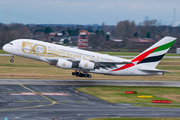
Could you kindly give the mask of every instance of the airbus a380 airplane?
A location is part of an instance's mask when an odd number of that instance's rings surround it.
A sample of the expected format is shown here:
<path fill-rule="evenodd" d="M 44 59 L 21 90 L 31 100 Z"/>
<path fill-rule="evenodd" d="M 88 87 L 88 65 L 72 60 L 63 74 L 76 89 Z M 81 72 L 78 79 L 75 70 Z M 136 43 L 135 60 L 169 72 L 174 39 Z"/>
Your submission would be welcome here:
<path fill-rule="evenodd" d="M 92 52 L 78 49 L 75 49 L 63 46 L 41 41 L 36 40 L 24 39 L 18 39 L 11 42 L 3 46 L 3 50 L 11 54 L 12 54 L 12 58 L 9 62 L 14 62 L 13 57 L 15 55 L 28 58 L 37 60 L 49 63 L 51 65 L 58 66 L 56 67 L 67 69 L 73 69 L 76 71 L 71 73 L 73 75 L 81 77 L 86 77 L 90 78 L 92 77 L 89 73 L 95 73 L 108 75 L 131 76 L 137 76 L 158 75 L 162 75 L 169 71 L 165 71 L 157 69 L 156 68 L 156 67 L 160 61 L 170 48 L 175 41 L 177 39 L 173 37 L 165 37 L 134 58 L 130 60 L 102 54 Z"/>

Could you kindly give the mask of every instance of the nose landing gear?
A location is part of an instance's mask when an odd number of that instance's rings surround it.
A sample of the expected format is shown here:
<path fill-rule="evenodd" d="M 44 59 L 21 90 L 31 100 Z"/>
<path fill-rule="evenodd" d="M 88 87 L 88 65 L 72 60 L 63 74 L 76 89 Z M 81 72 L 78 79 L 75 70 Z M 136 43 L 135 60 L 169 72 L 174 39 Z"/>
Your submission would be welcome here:
<path fill-rule="evenodd" d="M 12 55 L 12 59 L 10 59 L 10 62 L 13 63 L 14 61 L 13 57 L 14 59 L 14 55 Z"/>
<path fill-rule="evenodd" d="M 89 78 L 93 77 L 89 74 L 85 73 L 78 72 L 77 70 L 74 72 L 72 72 L 72 75 L 78 77 L 82 77 Z"/>

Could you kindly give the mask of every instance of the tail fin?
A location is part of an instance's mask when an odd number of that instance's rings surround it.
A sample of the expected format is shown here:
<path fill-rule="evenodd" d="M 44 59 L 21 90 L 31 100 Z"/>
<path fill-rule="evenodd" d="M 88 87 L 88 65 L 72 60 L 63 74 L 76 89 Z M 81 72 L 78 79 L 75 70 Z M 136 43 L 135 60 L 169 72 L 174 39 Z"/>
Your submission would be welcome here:
<path fill-rule="evenodd" d="M 176 40 L 176 38 L 172 37 L 167 37 L 169 36 L 165 37 L 153 45 L 137 56 L 130 61 L 133 62 L 139 65 L 146 65 L 152 68 L 155 68 L 163 57 L 168 51 L 173 44 Z"/>

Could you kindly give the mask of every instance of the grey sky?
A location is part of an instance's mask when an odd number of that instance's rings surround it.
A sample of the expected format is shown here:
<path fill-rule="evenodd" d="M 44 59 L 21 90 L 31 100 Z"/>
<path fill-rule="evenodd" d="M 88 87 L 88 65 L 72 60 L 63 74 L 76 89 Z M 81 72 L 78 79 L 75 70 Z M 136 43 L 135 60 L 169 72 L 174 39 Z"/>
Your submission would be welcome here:
<path fill-rule="evenodd" d="M 146 16 L 150 19 L 157 19 L 163 23 L 161 24 L 171 24 L 173 21 L 173 9 L 176 8 L 176 21 L 180 21 L 180 17 L 179 15 L 180 11 L 179 8 L 180 4 L 180 0 L 0 0 L 0 22 L 6 23 L 7 19 L 7 16 L 9 16 L 9 22 L 23 23 L 27 24 L 28 23 L 39 23 L 44 24 L 48 23 L 57 24 L 102 24 L 103 21 L 105 24 L 114 25 L 118 22 L 116 21 L 128 20 L 132 21 L 133 20 L 137 23 L 144 21 Z M 9 15 L 7 15 L 7 9 L 9 9 Z"/>

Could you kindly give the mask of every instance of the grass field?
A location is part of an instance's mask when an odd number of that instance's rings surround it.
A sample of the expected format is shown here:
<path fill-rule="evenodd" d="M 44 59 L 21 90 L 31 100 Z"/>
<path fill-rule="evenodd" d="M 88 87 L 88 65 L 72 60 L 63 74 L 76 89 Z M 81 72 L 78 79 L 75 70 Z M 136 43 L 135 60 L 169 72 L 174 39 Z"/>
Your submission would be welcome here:
<path fill-rule="evenodd" d="M 4 51 L 5 50 L 0 50 L 0 54 L 10 54 Z"/>
<path fill-rule="evenodd" d="M 90 120 L 180 120 L 180 118 L 134 118 L 128 117 L 130 118 L 101 118 L 87 119 Z"/>
<path fill-rule="evenodd" d="M 103 54 L 114 55 L 114 56 L 119 55 L 126 56 L 124 55 L 131 56 L 135 56 L 141 53 L 139 52 L 101 52 L 97 51 L 97 52 Z M 175 53 L 167 53 L 166 56 L 180 56 L 180 55 L 179 55 Z M 0 50 L 0 54 L 8 54 L 8 53 L 2 50 Z"/>
<path fill-rule="evenodd" d="M 16 61 L 14 63 L 10 63 L 9 60 L 12 58 L 9 56 L 0 56 L 0 78 L 22 78 L 48 79 L 89 79 L 87 78 L 81 78 L 73 76 L 70 74 L 74 71 L 73 70 L 63 69 L 58 68 L 50 65 L 46 63 L 34 60 L 24 58 L 15 56 L 14 60 Z M 157 68 L 163 69 L 164 70 L 168 70 L 173 72 L 175 73 L 168 73 L 164 75 L 156 76 L 110 76 L 99 74 L 92 74 L 92 79 L 114 80 L 140 80 L 145 81 L 149 80 L 156 81 L 158 80 L 163 81 L 180 81 L 180 59 L 175 58 L 177 59 L 164 58 L 160 63 Z"/>
<path fill-rule="evenodd" d="M 136 87 L 132 86 L 128 87 L 124 86 L 95 86 L 91 87 L 85 87 L 77 88 L 77 90 L 84 92 L 91 95 L 99 98 L 108 102 L 113 103 L 137 103 L 132 105 L 135 105 L 140 106 L 159 107 L 180 107 L 180 105 L 172 105 L 175 104 L 180 103 L 180 93 L 179 95 L 180 88 L 174 87 Z M 152 100 L 171 100 L 171 103 L 173 104 L 157 104 L 149 105 L 143 104 L 146 103 L 152 103 Z M 153 98 L 140 98 L 136 97 L 139 95 L 144 95 L 153 96 Z M 135 91 L 138 93 L 136 94 L 125 94 L 125 91 Z"/>

